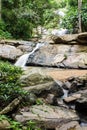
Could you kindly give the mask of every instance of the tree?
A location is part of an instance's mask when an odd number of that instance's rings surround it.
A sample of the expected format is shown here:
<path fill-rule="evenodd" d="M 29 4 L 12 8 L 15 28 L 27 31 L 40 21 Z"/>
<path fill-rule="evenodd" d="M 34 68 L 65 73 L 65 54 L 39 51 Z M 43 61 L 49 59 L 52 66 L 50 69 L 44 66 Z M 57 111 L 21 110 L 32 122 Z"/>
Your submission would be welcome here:
<path fill-rule="evenodd" d="M 78 27 L 79 25 L 78 33 L 81 33 L 82 31 L 82 30 L 81 23 L 82 25 L 81 18 L 81 12 L 82 4 L 82 0 L 78 0 Z"/>

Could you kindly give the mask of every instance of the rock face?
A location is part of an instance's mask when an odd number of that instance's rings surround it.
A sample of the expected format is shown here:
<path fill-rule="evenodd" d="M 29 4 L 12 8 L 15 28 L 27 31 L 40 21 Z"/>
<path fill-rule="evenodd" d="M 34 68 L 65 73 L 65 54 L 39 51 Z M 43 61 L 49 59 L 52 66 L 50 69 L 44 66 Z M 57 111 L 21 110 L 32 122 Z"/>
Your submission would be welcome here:
<path fill-rule="evenodd" d="M 22 76 L 20 80 L 23 85 L 24 83 L 24 89 L 30 92 L 32 92 L 37 95 L 41 95 L 45 97 L 50 93 L 53 94 L 58 97 L 62 96 L 64 93 L 63 94 L 63 90 L 60 85 L 60 84 L 57 83 L 53 80 L 55 79 L 53 79 L 49 76 L 47 76 L 44 72 L 39 70 L 39 69 L 35 70 L 35 71 L 33 70 L 28 73 L 27 71 L 28 74 L 27 74 L 23 76 Z"/>
<path fill-rule="evenodd" d="M 71 35 L 73 34 L 67 34 L 63 36 L 55 36 L 55 35 L 51 37 L 55 44 L 63 43 L 74 43 L 76 41 L 78 35 L 76 34 Z M 74 41 L 74 42 L 73 42 L 73 41 Z"/>
<path fill-rule="evenodd" d="M 55 82 L 50 82 L 42 84 L 29 87 L 25 87 L 24 90 L 26 90 L 35 94 L 38 96 L 41 95 L 39 96 L 46 97 L 49 93 L 54 95 L 56 95 L 54 96 L 59 97 L 63 96 L 64 93 L 63 92 L 62 88 L 60 88 L 60 86 Z"/>
<path fill-rule="evenodd" d="M 20 80 L 23 85 L 24 83 L 24 87 L 33 86 L 46 83 L 54 81 L 50 76 L 46 75 L 46 73 L 39 68 L 36 69 L 36 68 L 33 69 L 32 67 L 31 69 L 27 70 L 29 69 L 25 70 L 25 72 L 23 76 L 21 76 Z"/>
<path fill-rule="evenodd" d="M 74 120 L 78 120 L 79 119 L 77 115 L 75 115 L 77 114 L 73 112 L 66 109 L 60 107 L 56 107 L 44 105 L 35 105 L 31 107 L 30 106 L 29 111 L 25 112 L 27 111 L 22 112 L 21 110 L 20 112 L 21 114 L 15 116 L 15 119 L 20 122 L 25 123 L 30 120 L 34 120 L 38 123 L 45 128 L 55 128 L 59 125 L 64 123 L 67 122 Z"/>
<path fill-rule="evenodd" d="M 22 41 L 12 40 L 0 40 L 0 56 L 2 59 L 6 59 L 10 61 L 16 61 L 19 56 L 20 58 L 20 56 L 24 54 L 22 53 L 31 52 L 35 46 L 35 43 L 26 41 Z"/>
<path fill-rule="evenodd" d="M 70 122 L 61 126 L 62 127 L 57 127 L 56 130 L 85 130 L 83 129 L 82 129 L 78 122 L 74 121 L 73 121 L 71 122 Z"/>
<path fill-rule="evenodd" d="M 84 97 L 81 98 L 76 101 L 75 107 L 76 111 L 80 112 L 82 115 L 82 113 L 86 115 L 87 115 L 86 112 L 87 114 L 87 97 L 82 98 Z"/>
<path fill-rule="evenodd" d="M 69 44 L 73 44 L 71 45 L 75 44 L 79 44 L 82 45 L 80 44 L 84 45 L 85 44 L 86 46 L 87 42 L 87 32 L 83 33 L 77 34 L 66 34 L 62 36 L 52 35 L 46 38 L 47 42 L 53 44 L 62 44 L 60 43 L 67 44 L 65 43 Z M 43 41 L 44 41 L 44 40 L 43 39 Z"/>
<path fill-rule="evenodd" d="M 77 36 L 77 41 L 81 44 L 87 44 L 87 33 L 85 32 L 86 33 L 82 33 Z"/>
<path fill-rule="evenodd" d="M 74 46 L 70 45 L 46 45 L 42 47 L 31 55 L 29 57 L 27 63 L 27 65 L 31 65 L 44 66 L 56 67 L 67 68 L 87 68 L 87 51 L 86 53 L 87 49 L 87 46 L 84 47 L 82 51 L 81 47 L 78 45 L 72 45 Z M 82 52 L 83 51 L 85 52 Z"/>
<path fill-rule="evenodd" d="M 1 45 L 0 43 L 0 57 L 4 59 L 15 60 L 17 60 L 15 59 L 23 54 L 21 50 L 16 48 L 16 47 L 9 45 Z"/>

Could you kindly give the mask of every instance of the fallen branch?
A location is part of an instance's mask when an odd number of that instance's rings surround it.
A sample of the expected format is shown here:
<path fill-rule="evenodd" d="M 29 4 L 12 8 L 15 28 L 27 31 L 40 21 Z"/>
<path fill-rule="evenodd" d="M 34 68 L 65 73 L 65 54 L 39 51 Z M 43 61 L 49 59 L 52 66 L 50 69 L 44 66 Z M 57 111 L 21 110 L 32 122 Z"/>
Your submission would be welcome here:
<path fill-rule="evenodd" d="M 2 114 L 6 114 L 10 112 L 16 108 L 16 107 L 20 102 L 22 98 L 23 97 L 19 97 L 17 98 L 16 98 L 7 106 L 0 112 L 1 116 Z"/>

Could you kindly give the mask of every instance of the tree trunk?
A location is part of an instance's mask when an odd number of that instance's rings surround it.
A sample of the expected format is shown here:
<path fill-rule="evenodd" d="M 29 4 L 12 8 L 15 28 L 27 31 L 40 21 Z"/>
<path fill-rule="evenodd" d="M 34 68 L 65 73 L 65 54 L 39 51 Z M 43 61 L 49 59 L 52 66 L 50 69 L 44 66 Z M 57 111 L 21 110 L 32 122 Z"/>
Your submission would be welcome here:
<path fill-rule="evenodd" d="M 79 25 L 78 33 L 81 33 L 82 32 L 81 21 L 81 12 L 82 4 L 82 0 L 78 0 L 78 27 Z"/>

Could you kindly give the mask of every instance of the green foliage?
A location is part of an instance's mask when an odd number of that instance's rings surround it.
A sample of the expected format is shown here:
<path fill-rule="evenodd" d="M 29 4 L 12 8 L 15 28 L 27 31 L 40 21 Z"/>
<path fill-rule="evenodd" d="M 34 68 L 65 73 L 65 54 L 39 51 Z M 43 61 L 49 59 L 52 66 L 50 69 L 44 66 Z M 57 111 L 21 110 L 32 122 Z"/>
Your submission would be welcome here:
<path fill-rule="evenodd" d="M 43 103 L 42 99 L 38 98 L 36 101 L 37 106 L 38 105 L 42 105 Z"/>
<path fill-rule="evenodd" d="M 85 4 L 84 2 L 82 9 L 82 29 L 83 31 L 87 31 L 87 3 Z"/>
<path fill-rule="evenodd" d="M 36 122 L 35 122 L 31 120 L 27 123 L 27 130 L 42 130 L 35 125 L 37 125 Z"/>
<path fill-rule="evenodd" d="M 78 33 L 78 5 L 77 1 L 72 0 L 74 1 L 70 0 L 69 1 L 69 7 L 66 9 L 68 10 L 64 18 L 63 19 L 62 25 L 61 26 L 70 30 L 71 33 Z M 87 3 L 84 1 L 86 0 L 84 0 L 82 6 L 81 14 L 82 18 L 82 29 L 83 33 L 85 31 L 87 31 Z M 73 5 L 72 3 L 73 2 Z"/>
<path fill-rule="evenodd" d="M 17 130 L 41 130 L 37 125 L 37 123 L 31 120 L 26 123 L 24 127 L 22 123 L 21 125 L 21 123 L 11 119 L 11 118 L 8 117 L 4 115 L 0 115 L 0 121 L 6 120 L 10 123 L 10 127 L 8 127 L 8 129 Z"/>
<path fill-rule="evenodd" d="M 12 37 L 17 39 L 21 39 L 28 40 L 33 36 L 33 28 L 38 28 L 36 27 L 40 26 L 44 27 L 48 29 L 58 27 L 59 29 L 59 24 L 58 26 L 59 20 L 59 16 L 54 13 L 54 11 L 59 9 L 60 8 L 67 8 L 66 16 L 64 17 L 63 22 L 61 26 L 63 29 L 63 27 L 71 30 L 70 31 L 70 32 L 75 33 L 78 29 L 78 1 L 76 0 L 41 0 L 43 1 L 37 0 L 18 0 L 20 1 L 14 0 L 2 0 L 2 18 L 5 24 L 5 29 L 2 29 L 0 27 L 0 37 L 4 38 L 8 38 Z M 83 31 L 87 31 L 87 26 L 86 28 L 87 21 L 87 17 L 86 13 L 87 11 L 86 6 L 87 8 L 86 2 L 87 4 L 86 0 L 83 0 L 82 15 L 82 21 Z M 2 23 L 2 28 L 3 28 L 3 24 Z"/>
<path fill-rule="evenodd" d="M 7 39 L 12 38 L 11 34 L 7 31 L 6 32 L 6 27 L 5 23 L 1 20 L 0 21 L 0 38 L 6 38 Z"/>
<path fill-rule="evenodd" d="M 22 72 L 21 68 L 19 68 L 15 66 L 14 66 L 7 62 L 2 62 L 1 60 L 0 65 L 0 109 L 1 109 L 10 103 L 11 101 L 19 96 L 21 96 L 25 94 L 25 93 L 21 88 L 21 83 L 19 81 L 20 75 L 21 77 Z"/>
<path fill-rule="evenodd" d="M 45 11 L 43 15 L 44 19 L 44 24 L 45 28 L 50 29 L 48 28 L 53 28 L 58 27 L 59 16 L 58 15 L 54 13 L 54 9 L 50 9 L 49 11 L 49 9 Z"/>
<path fill-rule="evenodd" d="M 72 33 L 74 33 L 74 29 L 73 31 L 74 28 L 78 30 L 78 25 L 77 27 L 78 21 L 78 13 L 76 8 L 70 7 L 69 7 L 67 12 L 65 16 L 62 21 L 63 21 L 61 25 L 64 29 L 65 28 L 70 29 L 68 30 Z"/>
<path fill-rule="evenodd" d="M 47 22 L 48 23 L 51 25 L 47 27 L 52 27 L 56 26 L 57 21 L 57 17 L 55 20 L 55 17 L 51 10 L 54 9 L 54 10 L 58 8 L 59 4 L 58 3 L 57 5 L 55 0 L 45 0 L 41 1 L 37 0 L 24 0 L 26 1 L 22 0 L 20 1 L 14 0 L 16 1 L 10 0 L 2 0 L 2 18 L 4 21 L 6 26 L 6 30 L 14 37 L 12 38 L 20 39 L 18 38 L 22 39 L 29 40 L 30 37 L 32 37 L 32 31 L 34 27 L 35 29 L 38 25 L 45 26 Z M 55 25 L 51 24 L 51 20 L 53 24 L 54 20 L 55 21 Z M 47 13 L 48 12 L 50 13 Z"/>

